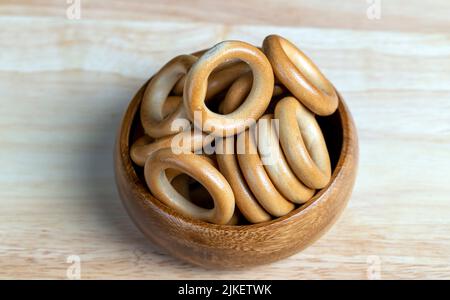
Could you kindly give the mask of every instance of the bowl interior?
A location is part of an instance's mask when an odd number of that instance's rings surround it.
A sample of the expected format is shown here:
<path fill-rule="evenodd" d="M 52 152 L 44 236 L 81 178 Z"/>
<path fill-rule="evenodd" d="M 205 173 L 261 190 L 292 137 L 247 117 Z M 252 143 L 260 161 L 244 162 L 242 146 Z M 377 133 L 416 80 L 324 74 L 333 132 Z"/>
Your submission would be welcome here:
<path fill-rule="evenodd" d="M 330 157 L 333 173 L 329 185 L 322 190 L 318 190 L 314 196 L 309 201 L 302 205 L 297 207 L 287 215 L 264 222 L 256 224 L 245 223 L 238 225 L 220 225 L 204 222 L 199 220 L 195 220 L 180 214 L 164 204 L 152 196 L 146 184 L 143 172 L 143 168 L 133 163 L 128 155 L 128 159 L 139 180 L 135 181 L 140 186 L 138 190 L 144 190 L 149 194 L 144 196 L 150 201 L 157 202 L 158 206 L 165 210 L 165 212 L 190 223 L 204 226 L 225 227 L 229 229 L 234 228 L 254 226 L 262 226 L 282 220 L 287 218 L 302 211 L 317 200 L 322 193 L 333 181 L 337 175 L 336 167 L 341 157 L 343 145 L 344 127 L 342 121 L 342 114 L 344 110 L 341 102 L 337 111 L 329 116 L 324 117 L 318 116 L 316 118 L 322 130 L 326 142 Z M 121 124 L 129 128 L 122 128 L 122 130 L 128 130 L 129 136 L 127 152 L 135 140 L 144 135 L 144 131 L 142 127 L 139 112 L 142 95 L 142 89 L 137 94 L 133 102 L 138 101 L 134 110 L 134 115 L 131 124 Z M 195 203 L 200 205 L 205 202 L 204 200 Z"/>

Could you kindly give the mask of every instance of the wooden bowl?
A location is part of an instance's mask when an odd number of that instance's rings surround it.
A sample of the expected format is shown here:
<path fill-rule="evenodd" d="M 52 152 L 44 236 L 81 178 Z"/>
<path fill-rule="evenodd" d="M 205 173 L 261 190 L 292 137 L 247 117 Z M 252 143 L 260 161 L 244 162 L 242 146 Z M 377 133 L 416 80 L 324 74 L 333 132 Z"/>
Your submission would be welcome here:
<path fill-rule="evenodd" d="M 285 216 L 258 224 L 234 226 L 212 224 L 192 219 L 181 215 L 152 196 L 147 188 L 141 172 L 132 162 L 129 155 L 130 145 L 134 141 L 139 125 L 139 108 L 145 84 L 129 104 L 118 133 L 115 151 L 115 169 L 116 183 L 123 203 L 130 216 L 137 226 L 150 240 L 181 260 L 209 268 L 237 268 L 265 264 L 285 258 L 298 252 L 310 245 L 326 232 L 337 219 L 345 207 L 350 197 L 356 176 L 358 159 L 358 143 L 356 129 L 350 113 L 341 97 L 337 112 L 330 116 L 318 118 L 326 140 L 332 163 L 333 171 L 330 183 L 316 194 L 312 199 Z"/>

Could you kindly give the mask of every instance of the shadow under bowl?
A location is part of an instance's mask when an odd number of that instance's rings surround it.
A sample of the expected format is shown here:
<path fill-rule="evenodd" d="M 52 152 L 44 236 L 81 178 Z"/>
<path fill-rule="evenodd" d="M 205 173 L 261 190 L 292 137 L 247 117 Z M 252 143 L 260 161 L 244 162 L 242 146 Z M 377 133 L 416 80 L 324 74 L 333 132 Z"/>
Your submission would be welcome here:
<path fill-rule="evenodd" d="M 187 262 L 209 268 L 239 268 L 270 263 L 290 256 L 306 248 L 324 234 L 335 222 L 345 207 L 350 197 L 356 177 L 358 160 L 358 140 L 355 126 L 350 113 L 341 96 L 338 109 L 332 116 L 319 117 L 318 120 L 324 134 L 333 167 L 332 177 L 328 185 L 319 191 L 311 200 L 284 216 L 262 223 L 236 226 L 228 225 L 217 225 L 193 219 L 180 214 L 151 195 L 139 170 L 132 162 L 129 154 L 130 146 L 140 132 L 139 108 L 145 86 L 145 84 L 134 97 L 128 107 L 120 126 L 117 138 L 114 157 L 116 182 L 121 199 L 130 217 L 147 238 L 174 256 Z"/>

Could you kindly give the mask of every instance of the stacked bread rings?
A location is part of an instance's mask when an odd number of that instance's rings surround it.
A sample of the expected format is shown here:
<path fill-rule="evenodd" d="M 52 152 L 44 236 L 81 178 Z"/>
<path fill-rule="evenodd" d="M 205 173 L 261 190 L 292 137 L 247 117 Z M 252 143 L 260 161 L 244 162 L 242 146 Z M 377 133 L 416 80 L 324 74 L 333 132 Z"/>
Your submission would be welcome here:
<path fill-rule="evenodd" d="M 205 51 L 200 51 L 190 55 L 180 55 L 169 61 L 150 80 L 143 95 L 140 110 L 140 121 L 145 134 L 134 141 L 129 154 L 138 168 L 142 168 L 147 186 L 155 197 L 179 213 L 189 217 L 217 224 L 258 223 L 282 216 L 311 199 L 317 190 L 323 188 L 329 183 L 331 175 L 331 164 L 325 140 L 315 115 L 326 116 L 333 114 L 338 107 L 338 96 L 333 86 L 307 56 L 286 39 L 276 35 L 265 37 L 262 49 L 241 41 L 224 41 Z M 197 198 L 209 199 L 209 206 L 198 204 Z"/>

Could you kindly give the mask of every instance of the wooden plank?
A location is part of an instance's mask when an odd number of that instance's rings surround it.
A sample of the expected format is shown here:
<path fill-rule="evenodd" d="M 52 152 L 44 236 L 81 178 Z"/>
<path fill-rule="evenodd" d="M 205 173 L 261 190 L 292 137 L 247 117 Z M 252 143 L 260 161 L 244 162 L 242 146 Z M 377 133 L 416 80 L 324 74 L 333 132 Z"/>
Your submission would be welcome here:
<path fill-rule="evenodd" d="M 266 0 L 251 1 L 231 0 L 226 1 L 214 0 L 161 0 L 98 0 L 94 1 L 80 0 L 82 7 L 82 18 L 95 19 L 157 21 L 179 21 L 219 23 L 233 25 L 251 24 L 304 27 L 339 28 L 373 30 L 388 30 L 434 32 L 438 31 L 448 32 L 450 25 L 450 3 L 445 0 L 436 0 L 425 3 L 421 0 L 373 1 L 350 0 L 344 1 L 337 0 L 317 1 Z M 67 6 L 66 1 L 54 0 L 3 0 L 0 4 L 0 15 L 53 16 L 60 18 L 65 18 Z M 374 3 L 380 3 L 380 19 L 370 19 L 367 12 L 373 8 Z"/>

